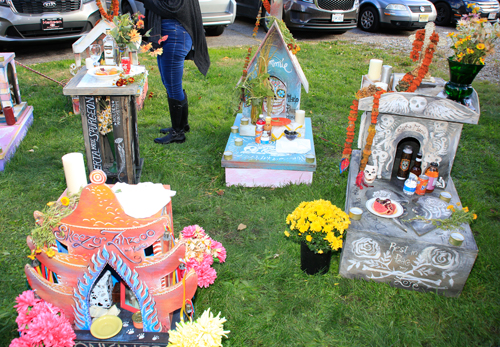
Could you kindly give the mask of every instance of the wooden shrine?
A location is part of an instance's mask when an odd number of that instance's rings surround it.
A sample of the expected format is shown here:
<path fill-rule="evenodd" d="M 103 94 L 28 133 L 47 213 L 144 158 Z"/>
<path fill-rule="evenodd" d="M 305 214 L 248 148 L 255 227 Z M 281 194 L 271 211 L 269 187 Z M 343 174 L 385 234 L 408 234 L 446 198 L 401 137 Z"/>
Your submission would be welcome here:
<path fill-rule="evenodd" d="M 388 93 L 381 96 L 375 135 L 372 146 L 371 163 L 378 178 L 368 187 L 358 187 L 355 183 L 361 161 L 361 150 L 353 150 L 347 186 L 346 212 L 355 206 L 363 211 L 361 220 L 352 220 L 342 251 L 339 271 L 342 276 L 389 283 L 396 287 L 419 291 L 430 291 L 449 296 L 459 296 L 462 290 L 478 254 L 478 249 L 469 225 L 464 223 L 458 228 L 451 230 L 438 229 L 430 223 L 411 219 L 416 216 L 422 216 L 428 219 L 448 218 L 451 213 L 447 208 L 451 203 L 457 208 L 461 208 L 460 200 L 450 175 L 463 124 L 477 124 L 479 117 L 479 101 L 475 90 L 471 98 L 471 105 L 467 106 L 447 99 L 443 92 L 444 81 L 437 78 L 435 83 L 424 83 L 413 93 Z M 413 147 L 413 159 L 420 150 L 422 154 L 422 172 L 430 162 L 439 162 L 439 177 L 434 191 L 429 194 L 408 196 L 402 193 L 404 180 L 395 179 L 403 145 L 409 145 Z M 389 198 L 402 206 L 401 217 L 389 218 L 370 212 L 370 201 L 376 198 Z M 370 120 L 373 98 L 360 99 L 359 109 L 364 111 L 360 127 L 358 147 L 364 148 Z M 451 233 L 460 233 L 464 239 L 460 247 L 449 242 Z M 444 190 L 451 195 L 451 201 L 446 202 L 439 198 Z M 394 86 L 404 74 L 394 74 Z"/>
<path fill-rule="evenodd" d="M 94 305 L 108 307 L 114 299 L 114 288 L 118 288 L 118 300 L 124 327 L 119 335 L 111 340 L 123 346 L 127 342 L 158 346 L 168 338 L 167 332 L 171 327 L 173 312 L 182 307 L 186 298 L 192 298 L 197 288 L 197 276 L 193 269 L 182 279 L 175 275 L 185 252 L 185 242 L 174 243 L 171 201 L 160 211 L 148 218 L 134 218 L 127 215 L 110 187 L 104 183 L 106 177 L 102 171 L 96 170 L 90 174 L 91 183 L 83 189 L 79 202 L 70 215 L 62 219 L 58 228 L 53 231 L 58 244 L 57 251 L 51 256 L 49 252 L 53 247 L 42 249 L 36 256 L 35 264 L 26 264 L 25 271 L 30 285 L 42 299 L 59 307 L 74 326 L 79 339 L 87 340 L 92 322 L 90 311 Z M 143 328 L 133 328 L 130 319 L 131 312 L 141 312 Z M 27 240 L 30 250 L 36 249 L 30 235 Z"/>

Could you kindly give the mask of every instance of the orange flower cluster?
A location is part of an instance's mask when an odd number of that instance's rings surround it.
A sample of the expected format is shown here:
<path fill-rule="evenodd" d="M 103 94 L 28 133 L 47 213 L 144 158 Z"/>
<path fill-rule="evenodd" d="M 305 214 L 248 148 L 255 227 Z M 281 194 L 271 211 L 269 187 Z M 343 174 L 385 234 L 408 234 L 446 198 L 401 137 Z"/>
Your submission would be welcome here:
<path fill-rule="evenodd" d="M 131 84 L 135 82 L 135 79 L 133 77 L 129 77 L 127 78 L 119 78 L 116 83 L 116 86 L 119 87 L 124 86 L 128 84 Z"/>
<path fill-rule="evenodd" d="M 350 158 L 350 156 L 352 152 L 352 144 L 354 139 L 355 131 L 355 123 L 357 119 L 358 115 L 358 109 L 359 101 L 356 99 L 354 99 L 352 105 L 350 106 L 351 110 L 348 118 L 349 122 L 348 124 L 345 144 L 343 152 L 343 158 Z"/>
<path fill-rule="evenodd" d="M 261 17 L 262 8 L 260 8 L 258 12 L 258 14 L 256 19 L 255 28 L 254 26 L 252 37 L 256 37 L 258 32 L 258 29 L 260 25 Z"/>
<path fill-rule="evenodd" d="M 376 131 L 375 127 L 377 122 L 377 120 L 379 113 L 379 108 L 380 98 L 382 94 L 386 93 L 384 89 L 377 88 L 377 91 L 373 97 L 373 103 L 371 115 L 371 123 L 368 129 L 368 136 L 367 136 L 365 148 L 364 147 L 362 158 L 360 162 L 360 167 L 358 171 L 363 172 L 368 161 L 369 157 L 371 154 L 371 148 Z"/>
<path fill-rule="evenodd" d="M 263 0 L 263 5 L 267 12 L 270 13 L 271 13 L 271 6 L 269 0 Z"/>
<path fill-rule="evenodd" d="M 112 0 L 112 2 L 109 15 L 104 9 L 102 5 L 101 0 L 96 0 L 96 3 L 100 12 L 101 16 L 109 21 L 112 21 L 113 17 L 117 16 L 119 12 L 119 0 Z"/>
<path fill-rule="evenodd" d="M 422 49 L 425 37 L 425 30 L 420 30 L 416 32 L 416 37 L 414 41 L 412 46 L 412 50 L 410 54 L 410 58 L 415 62 L 420 58 L 420 52 Z"/>
<path fill-rule="evenodd" d="M 300 52 L 300 46 L 296 44 L 289 43 L 288 45 L 287 43 L 287 48 L 295 55 L 299 50 Z"/>

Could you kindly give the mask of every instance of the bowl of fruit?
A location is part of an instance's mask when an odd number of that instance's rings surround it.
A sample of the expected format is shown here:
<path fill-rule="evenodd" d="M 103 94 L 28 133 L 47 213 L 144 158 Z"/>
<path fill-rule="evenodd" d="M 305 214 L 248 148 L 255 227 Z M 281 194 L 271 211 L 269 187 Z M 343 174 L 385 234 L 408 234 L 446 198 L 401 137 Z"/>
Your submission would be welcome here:
<path fill-rule="evenodd" d="M 119 76 L 123 71 L 123 69 L 115 66 L 100 66 L 89 69 L 87 73 L 92 76 L 98 79 L 105 80 L 111 80 L 119 77 Z"/>

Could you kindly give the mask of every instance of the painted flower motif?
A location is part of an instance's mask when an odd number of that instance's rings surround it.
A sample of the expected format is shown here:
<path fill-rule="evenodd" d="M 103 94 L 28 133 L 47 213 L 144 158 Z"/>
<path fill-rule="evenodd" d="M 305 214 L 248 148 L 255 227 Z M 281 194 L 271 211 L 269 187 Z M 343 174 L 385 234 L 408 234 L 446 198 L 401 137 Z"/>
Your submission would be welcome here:
<path fill-rule="evenodd" d="M 47 251 L 46 250 L 46 255 L 50 258 L 52 258 L 56 254 L 55 250 L 49 247 Z"/>
<path fill-rule="evenodd" d="M 379 243 L 368 237 L 364 237 L 356 240 L 352 243 L 352 251 L 356 257 L 364 258 L 375 259 L 380 257 L 380 248 Z"/>
<path fill-rule="evenodd" d="M 443 269 L 449 269 L 454 268 L 459 265 L 459 255 L 455 251 L 451 250 L 450 251 L 433 247 L 429 247 L 422 252 L 422 255 L 434 266 Z"/>

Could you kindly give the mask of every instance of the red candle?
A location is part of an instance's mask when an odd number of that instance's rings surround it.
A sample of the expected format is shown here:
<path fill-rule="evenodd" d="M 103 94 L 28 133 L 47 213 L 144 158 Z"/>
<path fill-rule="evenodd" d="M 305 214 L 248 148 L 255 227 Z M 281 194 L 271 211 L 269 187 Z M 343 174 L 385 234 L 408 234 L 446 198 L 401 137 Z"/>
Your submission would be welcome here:
<path fill-rule="evenodd" d="M 3 108 L 3 112 L 6 120 L 7 125 L 12 126 L 10 125 L 15 125 L 16 121 L 13 108 L 9 106 L 7 106 Z"/>

